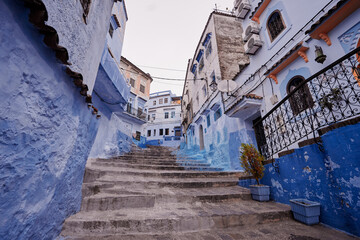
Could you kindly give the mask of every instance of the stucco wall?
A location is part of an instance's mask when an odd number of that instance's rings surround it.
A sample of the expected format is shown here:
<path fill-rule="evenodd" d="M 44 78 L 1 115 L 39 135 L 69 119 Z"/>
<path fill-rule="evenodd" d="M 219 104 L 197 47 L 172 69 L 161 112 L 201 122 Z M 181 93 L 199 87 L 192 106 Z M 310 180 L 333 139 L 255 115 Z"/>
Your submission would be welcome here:
<path fill-rule="evenodd" d="M 54 52 L 42 43 L 43 36 L 28 22 L 28 10 L 18 1 L 5 0 L 0 2 L 0 19 L 2 23 L 0 27 L 0 70 L 1 74 L 0 89 L 0 100 L 3 105 L 0 111 L 0 222 L 0 239 L 54 239 L 60 231 L 62 223 L 66 218 L 80 209 L 81 197 L 81 188 L 86 160 L 97 131 L 98 121 L 87 107 L 85 101 L 64 70 L 62 65 L 56 60 Z"/>
<path fill-rule="evenodd" d="M 276 160 L 278 162 L 280 173 L 277 173 L 271 164 L 266 165 L 265 177 L 260 182 L 271 186 L 271 198 L 279 202 L 289 204 L 289 199 L 300 198 L 304 198 L 321 203 L 321 212 L 320 221 L 335 228 L 360 236 L 360 164 L 360 124 L 334 129 L 321 137 L 322 139 L 325 152 L 321 152 L 316 144 L 308 146 L 298 149 L 292 154 L 284 156 Z"/>
<path fill-rule="evenodd" d="M 44 3 L 48 12 L 48 19 L 47 24 L 55 28 L 59 36 L 59 44 L 67 49 L 69 54 L 69 61 L 72 65 L 69 67 L 74 71 L 82 73 L 84 79 L 84 83 L 88 85 L 90 95 L 93 89 L 99 64 L 99 60 L 102 55 L 106 34 L 108 31 L 111 12 L 114 2 L 113 0 L 91 0 L 90 10 L 87 19 L 87 23 L 86 25 L 83 19 L 83 10 L 80 1 L 63 1 L 43 0 Z"/>

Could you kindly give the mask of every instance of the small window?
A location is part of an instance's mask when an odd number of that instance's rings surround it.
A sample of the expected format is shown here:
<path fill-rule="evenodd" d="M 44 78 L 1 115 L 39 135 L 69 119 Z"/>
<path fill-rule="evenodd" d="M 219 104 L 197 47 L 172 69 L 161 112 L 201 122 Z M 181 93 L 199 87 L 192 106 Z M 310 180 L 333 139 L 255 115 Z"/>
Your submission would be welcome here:
<path fill-rule="evenodd" d="M 111 23 L 109 29 L 109 33 L 112 39 L 113 36 L 114 29 Z"/>
<path fill-rule="evenodd" d="M 151 130 L 148 130 L 148 132 L 147 136 L 150 137 L 151 135 Z"/>
<path fill-rule="evenodd" d="M 181 131 L 179 130 L 175 130 L 175 136 L 181 136 Z"/>
<path fill-rule="evenodd" d="M 175 111 L 172 111 L 171 114 L 171 118 L 175 118 Z"/>
<path fill-rule="evenodd" d="M 154 129 L 153 132 L 153 136 L 156 136 L 156 129 Z"/>
<path fill-rule="evenodd" d="M 148 115 L 148 121 L 150 121 L 150 115 Z"/>
<path fill-rule="evenodd" d="M 206 49 L 206 58 L 207 60 L 210 55 L 211 55 L 212 51 L 212 44 L 213 43 L 209 42 L 208 47 Z"/>
<path fill-rule="evenodd" d="M 214 120 L 216 121 L 222 116 L 222 112 L 220 107 L 214 114 Z"/>
<path fill-rule="evenodd" d="M 207 89 L 205 84 L 202 89 L 203 95 L 205 98 L 207 94 Z"/>
<path fill-rule="evenodd" d="M 306 83 L 299 89 L 294 93 L 292 95 L 289 99 L 290 106 L 292 110 L 294 115 L 296 115 L 307 109 L 312 107 L 314 105 L 312 97 L 308 87 Z M 296 87 L 300 86 L 303 81 L 305 81 L 305 79 L 301 76 L 296 76 L 290 80 L 288 84 L 287 89 L 288 94 L 290 94 Z"/>
<path fill-rule="evenodd" d="M 156 100 L 154 100 L 153 103 L 154 107 L 156 104 Z"/>
<path fill-rule="evenodd" d="M 267 28 L 270 38 L 271 42 L 272 41 L 285 29 L 285 26 L 281 15 L 279 11 L 274 11 L 270 16 L 267 23 Z"/>
<path fill-rule="evenodd" d="M 163 129 L 160 129 L 160 134 L 158 135 L 162 136 L 163 134 Z"/>
<path fill-rule="evenodd" d="M 155 120 L 155 114 L 153 112 L 152 116 L 152 120 Z"/>
<path fill-rule="evenodd" d="M 133 88 L 135 87 L 135 80 L 132 78 L 130 78 L 130 83 Z"/>
<path fill-rule="evenodd" d="M 208 114 L 207 117 L 207 126 L 208 128 L 211 124 L 210 119 L 210 114 Z"/>
<path fill-rule="evenodd" d="M 204 59 L 203 57 L 200 61 L 199 66 L 199 72 L 203 72 L 202 71 L 204 67 Z"/>
<path fill-rule="evenodd" d="M 164 102 L 165 104 L 168 103 L 168 98 L 164 98 Z"/>
<path fill-rule="evenodd" d="M 169 112 L 165 112 L 165 119 L 168 119 L 169 117 Z"/>
<path fill-rule="evenodd" d="M 163 104 L 163 99 L 159 99 L 159 104 Z"/>
<path fill-rule="evenodd" d="M 145 93 L 145 86 L 144 85 L 140 85 L 140 92 Z"/>
<path fill-rule="evenodd" d="M 169 129 L 167 127 L 165 130 L 165 135 L 169 135 Z"/>
<path fill-rule="evenodd" d="M 86 19 L 89 13 L 91 2 L 91 0 L 80 0 L 81 6 L 82 4 L 83 12 L 83 18 L 86 24 Z"/>
<path fill-rule="evenodd" d="M 136 135 L 135 139 L 138 141 L 142 140 L 141 139 L 141 132 L 137 131 L 136 130 Z"/>

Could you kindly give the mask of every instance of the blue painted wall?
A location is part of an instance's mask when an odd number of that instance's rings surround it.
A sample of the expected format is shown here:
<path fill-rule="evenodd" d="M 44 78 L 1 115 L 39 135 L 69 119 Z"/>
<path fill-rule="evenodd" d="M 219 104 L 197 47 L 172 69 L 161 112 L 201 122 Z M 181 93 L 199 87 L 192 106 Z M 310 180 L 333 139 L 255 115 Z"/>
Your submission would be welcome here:
<path fill-rule="evenodd" d="M 81 197 L 81 189 L 86 161 L 98 127 L 98 121 L 87 107 L 84 99 L 79 92 L 56 59 L 53 51 L 46 47 L 42 41 L 43 37 L 28 21 L 28 11 L 20 6 L 17 1 L 0 1 L 0 60 L 0 101 L 3 105 L 0 109 L 0 233 L 0 239 L 53 239 L 59 234 L 63 222 L 66 218 L 80 209 Z"/>
<path fill-rule="evenodd" d="M 321 203 L 321 222 L 338 229 L 360 236 L 360 145 L 360 124 L 335 129 L 322 136 L 325 152 L 321 152 L 316 144 L 308 146 L 298 149 L 292 154 L 284 156 L 276 160 L 279 164 L 280 169 L 280 173 L 275 172 L 271 164 L 267 165 L 265 175 L 261 182 L 271 186 L 271 198 L 279 202 L 288 204 L 290 199 L 297 198 L 304 198 Z"/>

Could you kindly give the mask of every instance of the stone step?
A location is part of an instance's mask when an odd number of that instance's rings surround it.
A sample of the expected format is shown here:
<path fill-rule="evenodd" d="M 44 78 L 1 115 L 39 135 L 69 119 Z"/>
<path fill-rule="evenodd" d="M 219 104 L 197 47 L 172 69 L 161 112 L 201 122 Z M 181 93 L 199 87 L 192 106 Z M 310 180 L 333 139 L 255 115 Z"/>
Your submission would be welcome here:
<path fill-rule="evenodd" d="M 284 221 L 272 222 L 256 225 L 236 227 L 231 227 L 224 229 L 216 229 L 197 231 L 189 231 L 165 233 L 143 233 L 121 234 L 109 234 L 95 233 L 79 234 L 66 238 L 70 240 L 139 240 L 219 240 L 297 240 L 318 240 L 322 239 L 331 240 L 355 240 L 356 238 L 339 231 L 328 228 L 320 224 L 318 225 L 310 226 L 291 220 L 282 220 Z"/>
<path fill-rule="evenodd" d="M 140 164 L 120 163 L 116 163 L 112 162 L 108 163 L 109 162 L 94 162 L 90 165 L 95 166 L 109 167 L 113 167 L 122 168 L 120 167 L 126 168 L 145 169 L 150 170 L 148 169 L 159 170 L 174 170 L 176 171 L 180 170 L 195 171 L 221 171 L 224 169 L 222 168 L 209 167 L 207 166 L 211 164 L 202 164 L 204 165 L 195 164 L 183 166 L 171 165 L 158 165 Z"/>
<path fill-rule="evenodd" d="M 180 165 L 203 164 L 209 164 L 204 160 L 191 160 L 187 161 L 181 160 L 150 160 L 152 161 L 145 159 L 117 159 L 111 158 L 113 159 L 97 159 L 92 162 L 97 162 L 116 163 L 122 163 L 137 164 L 141 164 L 160 165 Z"/>
<path fill-rule="evenodd" d="M 96 182 L 105 183 L 110 183 L 116 186 L 126 186 L 130 189 L 140 187 L 142 186 L 146 188 L 153 188 L 157 189 L 166 187 L 177 188 L 199 188 L 220 187 L 237 186 L 238 182 L 238 178 L 201 178 L 167 179 L 166 180 L 159 178 L 151 178 L 145 179 L 139 178 L 133 179 L 125 178 L 121 178 L 115 179 L 111 177 L 106 176 L 96 180 Z"/>
<path fill-rule="evenodd" d="M 68 218 L 65 222 L 63 228 L 63 234 L 95 233 L 117 234 L 144 233 L 149 232 L 156 233 L 209 230 L 212 229 L 222 229 L 230 227 L 255 225 L 270 222 L 278 221 L 290 218 L 290 208 L 286 205 L 279 204 L 270 202 L 266 203 L 259 203 L 252 201 L 240 201 L 240 203 L 204 203 L 197 206 L 185 206 L 179 205 L 174 209 L 175 205 L 155 208 L 150 211 L 147 209 L 124 209 L 120 211 L 92 212 L 81 212 Z"/>
<path fill-rule="evenodd" d="M 155 203 L 155 195 L 121 195 L 123 196 L 109 194 L 105 193 L 101 193 L 93 196 L 83 198 L 82 202 L 81 211 L 99 211 L 118 210 L 126 208 L 149 208 L 154 207 Z"/>
<path fill-rule="evenodd" d="M 95 168 L 91 167 L 87 167 L 86 169 L 84 178 L 86 179 L 90 178 L 93 179 L 94 177 L 108 175 L 117 175 L 128 176 L 126 175 L 149 177 L 153 177 L 176 178 L 199 178 L 203 177 L 205 178 L 228 177 L 235 177 L 239 178 L 245 176 L 246 174 L 242 172 L 228 171 L 230 172 L 199 171 L 181 171 L 159 170 L 150 170 L 126 168 L 108 167 L 99 167 L 101 166 Z"/>
<path fill-rule="evenodd" d="M 95 196 L 97 198 L 101 198 L 105 194 L 105 198 L 111 198 L 124 197 L 131 196 L 135 198 L 137 196 L 141 197 L 146 196 L 154 196 L 157 204 L 161 203 L 176 202 L 190 202 L 203 201 L 212 202 L 230 200 L 238 199 L 247 200 L 251 200 L 251 195 L 249 190 L 238 186 L 222 187 L 199 188 L 177 189 L 171 189 L 167 188 L 163 189 L 147 189 L 142 186 L 134 188 L 130 191 L 124 186 L 115 186 L 117 187 L 111 186 L 113 187 L 107 187 L 99 188 L 99 192 L 86 196 L 89 197 Z M 85 207 L 84 210 L 88 210 Z M 103 208 L 97 210 L 103 210 Z"/>

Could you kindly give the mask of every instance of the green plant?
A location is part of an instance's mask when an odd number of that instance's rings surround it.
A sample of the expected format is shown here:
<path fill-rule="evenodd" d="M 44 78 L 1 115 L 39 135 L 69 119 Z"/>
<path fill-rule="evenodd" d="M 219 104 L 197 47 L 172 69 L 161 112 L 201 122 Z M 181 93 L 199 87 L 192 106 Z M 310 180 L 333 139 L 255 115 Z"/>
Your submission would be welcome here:
<path fill-rule="evenodd" d="M 321 99 L 319 101 L 320 106 L 324 109 L 324 108 L 328 108 L 331 112 L 332 110 L 334 105 L 339 103 L 339 102 L 343 100 L 341 94 L 341 92 L 339 88 L 333 88 L 329 94 L 323 94 Z"/>
<path fill-rule="evenodd" d="M 263 165 L 264 158 L 252 144 L 246 144 L 242 143 L 240 149 L 240 155 L 241 153 L 240 160 L 241 166 L 243 167 L 246 173 L 251 174 L 256 180 L 258 185 L 260 185 L 259 181 L 264 175 L 264 169 L 265 169 Z"/>

